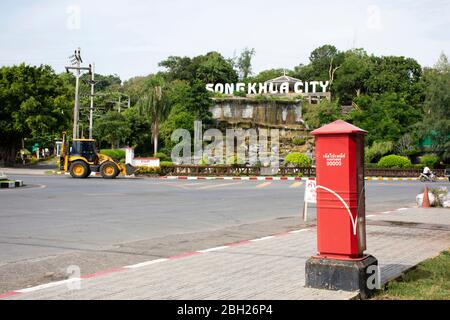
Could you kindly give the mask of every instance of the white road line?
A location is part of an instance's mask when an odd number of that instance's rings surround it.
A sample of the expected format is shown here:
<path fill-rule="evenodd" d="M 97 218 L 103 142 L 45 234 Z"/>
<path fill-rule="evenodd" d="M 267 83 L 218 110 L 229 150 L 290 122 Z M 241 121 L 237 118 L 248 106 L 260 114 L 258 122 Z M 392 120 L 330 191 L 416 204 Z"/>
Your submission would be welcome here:
<path fill-rule="evenodd" d="M 303 183 L 300 181 L 298 181 L 293 183 L 288 187 L 291 188 L 296 188 L 300 187 Z"/>
<path fill-rule="evenodd" d="M 265 237 L 259 238 L 250 240 L 251 242 L 255 242 L 262 241 L 270 239 L 275 238 L 275 236 L 267 236 Z"/>
<path fill-rule="evenodd" d="M 213 185 L 209 185 L 198 188 L 196 189 L 199 190 L 203 190 L 217 188 L 229 186 L 240 185 L 245 183 L 243 182 L 235 181 L 237 182 L 228 183 Z"/>
<path fill-rule="evenodd" d="M 288 232 L 291 234 L 294 234 L 302 232 L 309 230 L 310 229 L 299 229 L 301 230 L 296 230 Z"/>
<path fill-rule="evenodd" d="M 376 215 L 367 215 L 366 218 L 373 217 Z"/>
<path fill-rule="evenodd" d="M 123 268 L 132 269 L 133 269 L 147 266 L 166 261 L 170 260 L 166 258 L 162 258 L 160 259 L 152 260 L 136 264 L 132 265 L 126 266 Z"/>
<path fill-rule="evenodd" d="M 207 249 L 202 250 L 198 250 L 197 252 L 204 253 L 210 252 L 217 251 L 229 248 L 229 246 L 218 246 L 220 247 L 215 247 Z"/>
<path fill-rule="evenodd" d="M 397 209 L 397 211 L 403 211 L 409 209 L 407 208 L 401 208 Z"/>
<path fill-rule="evenodd" d="M 61 280 L 63 281 L 52 282 L 45 284 L 40 285 L 33 287 L 17 290 L 14 291 L 22 293 L 27 293 L 37 291 L 39 290 L 53 287 L 77 281 L 81 281 L 83 279 L 79 278 L 69 278 L 71 279 Z"/>
<path fill-rule="evenodd" d="M 264 183 L 259 184 L 255 187 L 258 188 L 263 188 L 268 186 L 273 183 L 271 182 L 266 182 Z"/>

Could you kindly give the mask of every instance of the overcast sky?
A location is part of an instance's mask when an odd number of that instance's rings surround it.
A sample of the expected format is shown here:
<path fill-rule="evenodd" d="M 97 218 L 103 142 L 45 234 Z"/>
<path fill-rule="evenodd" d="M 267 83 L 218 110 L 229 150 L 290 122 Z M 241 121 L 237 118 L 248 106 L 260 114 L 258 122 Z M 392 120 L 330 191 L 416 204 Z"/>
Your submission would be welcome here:
<path fill-rule="evenodd" d="M 228 0 L 224 1 L 200 0 L 100 1 L 96 0 L 62 1 L 2 0 L 0 4 L 0 65 L 10 65 L 23 62 L 34 65 L 49 64 L 58 72 L 62 72 L 73 50 L 79 46 L 85 63 L 96 62 L 96 72 L 106 74 L 117 74 L 123 79 L 159 71 L 158 62 L 171 55 L 194 56 L 215 50 L 220 52 L 226 57 L 231 57 L 246 47 L 255 48 L 256 52 L 253 62 L 253 68 L 255 72 L 270 68 L 292 68 L 301 63 L 307 63 L 310 52 L 315 48 L 324 44 L 332 44 L 341 50 L 361 47 L 377 55 L 401 55 L 416 58 L 424 67 L 433 65 L 441 52 L 450 54 L 450 0 L 420 1 L 376 1 L 357 0 L 347 1 L 316 0 L 312 1 L 290 0 L 264 1 Z"/>

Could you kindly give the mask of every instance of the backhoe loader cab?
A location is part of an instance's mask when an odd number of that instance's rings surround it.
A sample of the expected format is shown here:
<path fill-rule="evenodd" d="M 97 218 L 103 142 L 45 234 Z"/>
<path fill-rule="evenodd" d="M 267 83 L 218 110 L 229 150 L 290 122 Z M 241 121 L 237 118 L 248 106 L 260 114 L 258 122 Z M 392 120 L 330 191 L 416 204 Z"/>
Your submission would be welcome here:
<path fill-rule="evenodd" d="M 72 144 L 72 146 L 70 152 L 71 155 L 77 155 L 81 156 L 85 158 L 89 161 L 91 162 L 95 161 L 95 160 L 97 153 L 95 145 L 95 140 L 91 139 L 76 139 Z"/>
<path fill-rule="evenodd" d="M 63 134 L 60 162 L 60 169 L 67 173 L 68 171 L 73 178 L 86 178 L 93 172 L 99 172 L 103 178 L 111 179 L 115 178 L 120 174 L 125 174 L 130 175 L 134 172 L 134 168 L 128 164 L 125 166 L 115 161 L 110 157 L 97 152 L 94 139 L 74 139 L 70 148 L 65 132 Z"/>

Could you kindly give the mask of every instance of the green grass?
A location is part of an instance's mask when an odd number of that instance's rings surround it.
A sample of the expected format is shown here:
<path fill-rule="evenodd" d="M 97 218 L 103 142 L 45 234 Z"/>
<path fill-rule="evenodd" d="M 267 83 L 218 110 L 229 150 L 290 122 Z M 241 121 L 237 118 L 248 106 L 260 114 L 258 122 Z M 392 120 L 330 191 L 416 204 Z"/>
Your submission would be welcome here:
<path fill-rule="evenodd" d="M 386 287 L 377 294 L 373 299 L 398 300 L 450 300 L 450 250 L 442 252 L 439 256 L 424 261 L 408 272 L 399 279 L 388 283 Z"/>

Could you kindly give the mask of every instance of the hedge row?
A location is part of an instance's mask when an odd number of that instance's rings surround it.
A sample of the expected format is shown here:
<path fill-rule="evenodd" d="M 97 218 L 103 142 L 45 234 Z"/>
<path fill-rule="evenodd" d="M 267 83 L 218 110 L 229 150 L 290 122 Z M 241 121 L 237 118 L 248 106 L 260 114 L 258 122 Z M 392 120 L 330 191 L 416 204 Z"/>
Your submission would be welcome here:
<path fill-rule="evenodd" d="M 125 151 L 120 149 L 104 149 L 100 150 L 101 155 L 102 154 L 110 157 L 116 161 L 119 162 L 125 159 Z"/>

